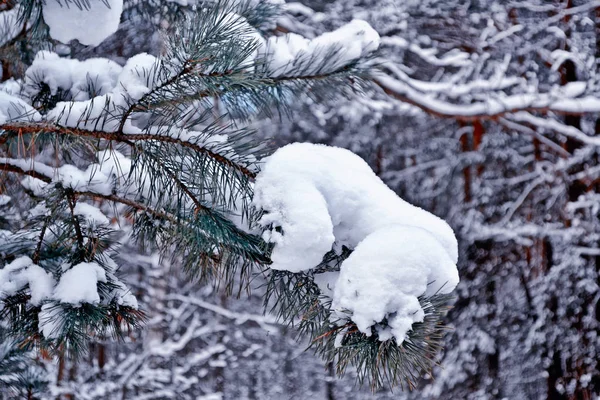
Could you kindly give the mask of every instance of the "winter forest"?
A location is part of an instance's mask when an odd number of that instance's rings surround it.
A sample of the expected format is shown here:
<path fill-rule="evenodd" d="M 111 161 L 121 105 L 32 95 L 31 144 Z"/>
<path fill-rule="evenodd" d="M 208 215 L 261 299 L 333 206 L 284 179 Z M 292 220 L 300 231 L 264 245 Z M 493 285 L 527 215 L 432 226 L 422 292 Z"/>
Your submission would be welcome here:
<path fill-rule="evenodd" d="M 600 400 L 600 0 L 89 0 L 0 0 L 0 399 L 204 399 L 437 399 Z"/>

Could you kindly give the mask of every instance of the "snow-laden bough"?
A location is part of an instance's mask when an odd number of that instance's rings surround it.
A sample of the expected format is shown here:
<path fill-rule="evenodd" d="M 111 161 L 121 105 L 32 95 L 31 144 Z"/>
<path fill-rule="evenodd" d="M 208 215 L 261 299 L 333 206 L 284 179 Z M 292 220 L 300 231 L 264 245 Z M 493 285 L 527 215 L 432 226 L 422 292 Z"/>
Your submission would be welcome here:
<path fill-rule="evenodd" d="M 298 143 L 283 147 L 267 159 L 255 182 L 254 206 L 264 212 L 258 223 L 263 229 L 263 240 L 274 245 L 271 256 L 272 269 L 296 273 L 309 271 L 321 263 L 325 255 L 333 249 L 339 254 L 344 247 L 353 251 L 342 263 L 338 271 L 315 275 L 315 283 L 319 286 L 322 296 L 331 299 L 331 312 L 342 324 L 350 318 L 360 331 L 369 337 L 375 332 L 381 341 L 394 337 L 399 345 L 404 341 L 413 324 L 424 320 L 424 312 L 419 302 L 419 297 L 451 293 L 459 282 L 457 267 L 458 252 L 457 241 L 452 230 L 446 222 L 436 216 L 401 199 L 380 180 L 364 160 L 348 150 L 321 145 Z"/>

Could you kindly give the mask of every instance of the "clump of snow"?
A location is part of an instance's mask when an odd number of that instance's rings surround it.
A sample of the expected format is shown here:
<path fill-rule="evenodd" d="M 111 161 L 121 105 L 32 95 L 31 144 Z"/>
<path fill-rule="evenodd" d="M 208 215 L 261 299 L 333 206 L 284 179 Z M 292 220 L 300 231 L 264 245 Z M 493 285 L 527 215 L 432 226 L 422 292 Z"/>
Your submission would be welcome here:
<path fill-rule="evenodd" d="M 118 90 L 123 90 L 130 97 L 136 100 L 140 98 L 158 84 L 157 79 L 157 73 L 160 68 L 160 64 L 157 58 L 147 53 L 140 53 L 128 59 L 121 72 L 118 78 L 118 82 L 116 88 Z"/>
<path fill-rule="evenodd" d="M 325 60 L 328 70 L 336 70 L 371 53 L 379 47 L 380 39 L 379 34 L 365 21 L 356 19 L 334 31 L 325 33 L 313 39 L 307 39 L 299 35 L 291 33 L 284 36 L 270 37 L 263 52 L 265 56 L 268 69 L 274 77 L 288 75 L 300 66 L 309 74 L 317 73 L 323 66 Z"/>
<path fill-rule="evenodd" d="M 138 302 L 136 297 L 132 294 L 130 289 L 124 284 L 119 280 L 115 279 L 115 282 L 117 287 L 115 290 L 115 296 L 117 304 L 122 306 L 129 307 L 136 309 L 138 309 Z"/>
<path fill-rule="evenodd" d="M 436 293 L 447 293 L 453 290 L 458 282 L 458 275 L 456 267 L 442 246 L 431 233 L 424 229 L 410 226 L 394 226 L 379 230 L 366 237 L 343 264 L 334 291 L 332 307 L 340 316 L 349 311 L 359 330 L 368 335 L 372 334 L 370 327 L 387 317 L 390 333 L 400 344 L 404 339 L 406 334 L 411 328 L 413 323 L 423 321 L 424 313 L 417 298 L 422 295 L 430 296 Z M 378 331 L 380 339 L 384 340 L 390 337 L 382 337 L 382 331 Z"/>
<path fill-rule="evenodd" d="M 117 31 L 120 21 L 121 14 L 123 10 L 123 0 L 93 0 L 88 2 L 89 8 L 84 7 L 80 8 L 71 0 L 45 0 L 42 8 L 42 12 L 44 20 L 50 29 L 50 35 L 55 39 L 64 43 L 67 43 L 74 39 L 85 45 L 97 46 L 105 39 Z"/>
<path fill-rule="evenodd" d="M 3 206 L 7 204 L 11 201 L 11 197 L 6 195 L 0 194 L 0 206 Z"/>
<path fill-rule="evenodd" d="M 157 58 L 144 52 L 130 58 L 123 68 L 115 67 L 111 72 L 99 79 L 106 83 L 107 92 L 84 101 L 65 101 L 57 103 L 54 109 L 50 110 L 46 116 L 47 119 L 63 126 L 94 130 L 101 130 L 109 132 L 117 131 L 120 122 L 118 118 L 111 118 L 110 115 L 118 115 L 122 109 L 128 107 L 128 101 L 137 100 L 150 91 L 160 80 L 158 75 L 160 64 Z M 76 82 L 87 82 L 88 75 L 72 75 L 72 79 L 80 79 Z M 96 66 L 102 63 L 104 59 L 96 59 L 95 64 L 91 64 L 91 71 L 97 71 Z M 75 85 L 71 88 L 77 93 L 81 93 Z M 127 121 L 126 128 L 132 129 L 131 122 Z M 65 77 L 62 84 L 68 86 L 67 78 Z M 59 59 L 59 66 L 63 59 Z M 55 87 L 62 87 L 58 83 Z M 86 77 L 81 81 L 80 77 Z"/>
<path fill-rule="evenodd" d="M 96 164 L 92 164 L 84 171 L 80 170 L 76 167 L 72 165 L 66 164 L 56 169 L 53 180 L 61 183 L 64 187 L 69 187 L 75 190 L 80 191 L 90 190 L 96 193 L 105 194 L 107 195 L 111 193 L 112 185 L 111 179 L 97 169 Z"/>
<path fill-rule="evenodd" d="M 47 183 L 39 179 L 30 176 L 26 176 L 21 180 L 21 184 L 25 190 L 31 191 L 35 196 L 42 197 L 43 194 L 48 185 Z"/>
<path fill-rule="evenodd" d="M 75 305 L 80 305 L 83 303 L 98 304 L 100 300 L 97 286 L 99 282 L 106 282 L 106 277 L 104 269 L 96 263 L 88 263 L 84 262 L 73 266 L 62 275 L 54 291 L 53 298 L 63 303 L 67 303 Z"/>
<path fill-rule="evenodd" d="M 9 95 L 18 96 L 21 91 L 21 82 L 20 80 L 18 81 L 11 77 L 11 78 L 1 83 L 0 84 L 0 91 L 2 91 L 8 93 Z"/>
<path fill-rule="evenodd" d="M 74 214 L 84 217 L 88 222 L 89 224 L 104 225 L 109 224 L 108 218 L 96 207 L 86 203 L 82 202 L 78 202 L 74 208 Z"/>
<path fill-rule="evenodd" d="M 38 305 L 43 300 L 50 298 L 55 282 L 51 274 L 47 272 L 42 268 L 36 265 L 30 265 L 27 269 L 26 273 L 29 285 L 31 297 L 30 302 L 33 305 Z"/>
<path fill-rule="evenodd" d="M 112 100 L 111 94 L 107 94 L 94 97 L 92 99 L 84 101 L 77 101 L 61 102 L 57 103 L 56 107 L 48 112 L 46 116 L 48 120 L 65 127 L 74 127 L 82 129 L 94 130 L 115 131 L 118 125 L 118 119 L 109 117 L 109 115 L 113 115 L 118 112 L 115 104 Z"/>
<path fill-rule="evenodd" d="M 0 271 L 0 297 L 4 297 L 13 295 L 27 286 L 29 287 L 31 297 L 30 302 L 33 305 L 39 305 L 41 301 L 50 297 L 54 286 L 54 280 L 52 275 L 34 263 L 29 257 L 24 256 L 16 259 L 3 267 Z"/>
<path fill-rule="evenodd" d="M 113 177 L 111 177 L 112 170 L 95 163 L 88 166 L 87 170 L 81 170 L 73 165 L 67 164 L 57 168 L 54 168 L 45 164 L 31 160 L 0 157 L 0 163 L 4 163 L 16 166 L 25 171 L 34 171 L 50 179 L 54 182 L 59 183 L 64 187 L 68 187 L 78 191 L 91 191 L 95 193 L 107 195 L 111 194 L 114 186 Z M 38 180 L 33 180 L 25 178 L 21 182 L 25 187 L 34 191 L 34 193 L 42 193 L 47 184 Z M 106 174 L 101 170 L 106 170 Z"/>
<path fill-rule="evenodd" d="M 263 239 L 274 245 L 271 268 L 293 272 L 307 271 L 318 265 L 325 254 L 332 249 L 339 251 L 344 246 L 355 251 L 342 264 L 339 272 L 330 272 L 314 278 L 324 296 L 331 297 L 333 310 L 340 319 L 350 317 L 362 332 L 371 335 L 371 328 L 387 317 L 390 329 L 379 333 L 382 339 L 391 334 L 400 344 L 414 322 L 422 321 L 423 313 L 418 301 L 418 296 L 452 292 L 459 280 L 456 265 L 458 254 L 457 241 L 451 228 L 440 218 L 401 199 L 378 178 L 365 161 L 348 150 L 320 145 L 300 143 L 283 147 L 267 158 L 263 170 L 257 175 L 253 205 L 265 213 L 258 223 L 264 230 Z"/>
<path fill-rule="evenodd" d="M 89 99 L 90 90 L 96 95 L 103 95 L 113 90 L 117 83 L 118 76 L 123 68 L 111 60 L 103 58 L 92 58 L 82 61 L 74 59 L 62 58 L 56 53 L 49 51 L 39 51 L 25 74 L 25 93 L 32 97 L 39 92 L 41 83 L 47 84 L 52 95 L 56 95 L 59 90 L 67 92 L 70 99 L 80 101 Z"/>
<path fill-rule="evenodd" d="M 122 126 L 119 118 L 108 117 L 121 114 L 134 101 L 139 99 L 176 72 L 162 65 L 160 60 L 150 54 L 142 53 L 131 57 L 123 68 L 106 59 L 95 59 L 80 61 L 61 58 L 55 53 L 44 51 L 39 53 L 26 75 L 26 91 L 32 97 L 39 89 L 39 82 L 46 83 L 54 95 L 59 89 L 68 92 L 72 101 L 59 102 L 46 116 L 48 120 L 63 126 L 111 132 L 121 129 L 123 133 L 139 133 L 138 121 L 130 116 Z M 282 37 L 272 37 L 267 41 L 242 17 L 233 12 L 223 17 L 224 24 L 233 24 L 243 39 L 256 41 L 259 48 L 248 57 L 248 69 L 252 68 L 255 58 L 260 65 L 265 65 L 267 73 L 274 77 L 293 74 L 297 68 L 305 74 L 327 73 L 339 69 L 376 50 L 379 45 L 379 35 L 366 21 L 354 20 L 338 29 L 311 40 L 292 34 Z M 88 88 L 92 82 L 98 96 L 88 99 Z M 211 67 L 202 64 L 202 73 L 210 73 Z M 148 121 L 140 118 L 142 126 Z"/>

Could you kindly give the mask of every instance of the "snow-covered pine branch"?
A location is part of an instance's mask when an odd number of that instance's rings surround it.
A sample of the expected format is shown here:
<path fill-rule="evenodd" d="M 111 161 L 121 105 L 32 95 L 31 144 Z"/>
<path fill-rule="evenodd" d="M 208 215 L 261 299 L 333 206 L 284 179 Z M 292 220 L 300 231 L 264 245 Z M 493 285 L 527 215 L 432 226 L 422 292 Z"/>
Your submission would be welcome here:
<path fill-rule="evenodd" d="M 273 291 L 278 291 L 273 300 L 274 307 L 280 317 L 290 319 L 288 314 L 296 312 L 301 319 L 300 329 L 309 332 L 315 346 L 328 360 L 340 363 L 338 369 L 341 374 L 348 363 L 359 367 L 359 378 L 367 381 L 376 389 L 388 381 L 393 385 L 407 383 L 411 387 L 420 374 L 431 371 L 439 348 L 432 337 L 441 338 L 440 318 L 459 280 L 456 264 L 458 260 L 458 245 L 452 229 L 441 219 L 402 200 L 380 180 L 363 160 L 348 150 L 304 143 L 285 146 L 268 157 L 255 185 L 253 203 L 260 211 L 259 225 L 263 230 L 262 238 L 273 245 L 270 284 Z M 305 281 L 302 295 L 311 300 L 299 306 L 280 299 L 298 296 L 296 285 L 283 283 L 291 276 L 294 281 Z M 399 369 L 388 376 L 375 366 L 380 362 L 389 363 L 398 358 Z M 386 351 L 353 351 L 362 346 L 366 350 L 370 345 Z M 318 310 L 322 315 L 306 318 Z"/>
<path fill-rule="evenodd" d="M 118 278 L 120 265 L 116 262 L 122 241 L 131 236 L 139 244 L 158 251 L 194 278 L 206 278 L 230 292 L 247 287 L 254 272 L 268 274 L 267 308 L 275 295 L 297 305 L 276 313 L 284 322 L 293 324 L 300 316 L 306 322 L 299 327 L 326 360 L 337 360 L 341 375 L 348 364 L 359 367 L 359 378 L 379 388 L 388 376 L 392 385 L 414 380 L 432 368 L 443 331 L 440 324 L 458 280 L 456 240 L 451 229 L 442 220 L 397 198 L 360 158 L 342 150 L 301 145 L 287 147 L 264 159 L 271 149 L 257 138 L 250 123 L 267 115 L 287 113 L 296 98 L 307 93 L 315 100 L 363 90 L 372 73 L 370 56 L 379 47 L 379 35 L 364 21 L 354 20 L 336 30 L 308 39 L 295 34 L 266 38 L 250 22 L 257 22 L 258 5 L 220 2 L 201 4 L 177 19 L 176 31 L 165 38 L 165 53 L 158 57 L 145 53 L 133 55 L 122 66 L 107 58 L 72 59 L 50 50 L 37 51 L 21 80 L 10 80 L 0 86 L 0 168 L 3 172 L 3 210 L 16 216 L 4 223 L 0 232 L 0 253 L 5 261 L 0 272 L 1 316 L 8 321 L 9 331 L 23 345 L 35 345 L 56 355 L 81 355 L 92 336 L 124 336 L 145 319 L 131 290 Z M 41 4 L 29 1 L 17 4 L 20 17 L 5 24 L 23 23 L 25 35 L 36 28 L 36 15 L 48 25 L 51 39 L 66 42 L 76 38 L 81 45 L 96 45 L 116 30 L 123 5 L 119 0 L 102 4 L 73 1 L 61 5 L 49 0 Z M 150 355 L 168 355 L 186 346 L 196 327 L 190 327 L 179 342 L 166 343 L 164 353 L 156 349 Z M 278 279 L 308 280 L 303 293 L 273 287 Z M 380 345 L 388 349 L 383 355 L 372 351 Z M 75 24 L 61 23 L 64 17 L 77 19 Z M 383 257 L 372 258 L 381 249 Z"/>

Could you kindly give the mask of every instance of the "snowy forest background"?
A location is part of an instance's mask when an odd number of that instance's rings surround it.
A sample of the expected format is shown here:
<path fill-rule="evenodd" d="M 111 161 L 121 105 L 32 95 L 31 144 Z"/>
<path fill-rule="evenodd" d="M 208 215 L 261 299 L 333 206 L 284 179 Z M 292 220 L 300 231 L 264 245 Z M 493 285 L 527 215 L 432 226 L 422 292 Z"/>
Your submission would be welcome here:
<path fill-rule="evenodd" d="M 351 149 L 367 160 L 377 174 L 403 198 L 447 220 L 456 232 L 460 245 L 458 298 L 446 321 L 452 328 L 445 338 L 445 349 L 433 377 L 424 377 L 414 392 L 381 390 L 372 395 L 367 387 L 358 389 L 351 371 L 343 380 L 296 341 L 294 331 L 261 314 L 261 288 L 237 300 L 211 288 L 189 281 L 176 265 L 159 262 L 158 256 L 126 244 L 121 253 L 130 267 L 123 276 L 150 317 L 145 327 L 121 343 L 97 340 L 85 360 L 76 366 L 65 359 L 53 364 L 40 359 L 34 372 L 46 378 L 54 398 L 85 399 L 219 398 L 234 399 L 564 399 L 593 400 L 600 394 L 600 1 L 582 0 L 332 0 L 310 0 L 283 4 L 276 24 L 267 28 L 268 35 L 294 32 L 310 38 L 357 18 L 367 20 L 381 36 L 379 76 L 366 94 L 316 103 L 307 96 L 295 104 L 291 116 L 258 121 L 257 129 L 276 147 L 294 141 L 324 143 Z M 137 7 L 137 1 L 127 1 L 120 30 L 95 48 L 72 43 L 68 50 L 72 58 L 108 57 L 121 64 L 136 53 L 160 54 L 162 46 L 159 28 L 169 27 L 163 10 L 149 16 Z M 11 91 L 10 79 L 23 75 L 23 66 L 6 62 L 8 45 L 0 36 L 3 90 Z M 0 11 L 10 9 L 11 1 L 0 1 Z M 189 1 L 181 0 L 171 6 L 186 7 Z M 11 397 L 0 389 L 1 398 Z"/>

